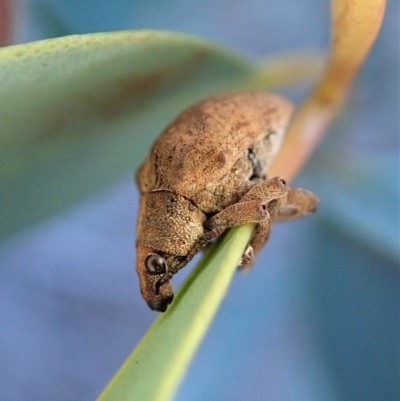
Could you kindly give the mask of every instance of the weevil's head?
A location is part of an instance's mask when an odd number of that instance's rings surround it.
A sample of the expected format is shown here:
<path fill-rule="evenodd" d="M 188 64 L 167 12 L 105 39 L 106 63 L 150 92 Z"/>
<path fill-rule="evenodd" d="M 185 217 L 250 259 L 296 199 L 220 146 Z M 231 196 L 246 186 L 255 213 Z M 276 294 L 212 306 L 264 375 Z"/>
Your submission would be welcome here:
<path fill-rule="evenodd" d="M 137 231 L 136 252 L 136 269 L 139 277 L 141 293 L 150 308 L 157 311 L 164 312 L 173 299 L 173 291 L 170 281 L 173 275 L 188 262 L 187 256 L 204 233 L 203 223 L 207 217 L 188 200 L 183 197 L 167 191 L 158 191 L 142 195 Z"/>
<path fill-rule="evenodd" d="M 148 306 L 153 310 L 161 312 L 165 312 L 168 306 L 173 300 L 174 294 L 172 286 L 170 282 L 172 275 L 169 271 L 173 262 L 172 255 L 166 256 L 165 254 L 147 246 L 137 245 L 136 269 L 138 274 L 141 293 Z"/>

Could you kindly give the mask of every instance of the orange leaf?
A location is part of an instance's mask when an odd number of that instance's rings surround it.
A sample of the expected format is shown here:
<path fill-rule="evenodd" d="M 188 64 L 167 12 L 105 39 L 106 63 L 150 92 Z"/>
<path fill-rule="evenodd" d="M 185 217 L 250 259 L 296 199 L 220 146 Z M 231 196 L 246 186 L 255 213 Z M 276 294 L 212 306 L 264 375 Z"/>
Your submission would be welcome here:
<path fill-rule="evenodd" d="M 302 166 L 312 150 L 321 139 L 345 98 L 349 86 L 363 62 L 376 38 L 380 28 L 385 8 L 386 0 L 332 0 L 332 44 L 326 68 L 314 90 L 298 109 L 288 130 L 287 136 L 280 152 L 269 171 L 270 176 L 279 175 L 290 180 Z"/>

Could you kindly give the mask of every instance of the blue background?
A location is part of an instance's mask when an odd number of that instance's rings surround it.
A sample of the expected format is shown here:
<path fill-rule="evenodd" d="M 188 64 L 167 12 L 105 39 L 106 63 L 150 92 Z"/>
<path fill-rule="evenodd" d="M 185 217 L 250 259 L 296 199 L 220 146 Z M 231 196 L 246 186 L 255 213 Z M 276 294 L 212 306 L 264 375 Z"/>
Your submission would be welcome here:
<path fill-rule="evenodd" d="M 389 0 L 381 33 L 354 87 L 339 119 L 295 183 L 318 193 L 322 203 L 316 216 L 276 227 L 255 268 L 249 275 L 237 274 L 218 314 L 184 380 L 176 399 L 187 400 L 358 401 L 399 400 L 399 87 L 399 5 Z M 0 387 L 3 400 L 88 400 L 96 397 L 156 317 L 141 300 L 134 268 L 134 235 L 138 196 L 130 173 L 111 187 L 67 211 L 21 233 L 0 244 Z M 326 49 L 329 42 L 329 6 L 327 1 L 227 0 L 184 1 L 71 0 L 33 1 L 21 2 L 16 43 L 68 34 L 111 30 L 150 28 L 176 30 L 206 36 L 252 57 L 266 56 L 275 52 L 308 48 Z M 284 93 L 296 101 L 304 94 L 307 87 Z M 182 272 L 176 280 L 177 287 L 187 272 Z"/>

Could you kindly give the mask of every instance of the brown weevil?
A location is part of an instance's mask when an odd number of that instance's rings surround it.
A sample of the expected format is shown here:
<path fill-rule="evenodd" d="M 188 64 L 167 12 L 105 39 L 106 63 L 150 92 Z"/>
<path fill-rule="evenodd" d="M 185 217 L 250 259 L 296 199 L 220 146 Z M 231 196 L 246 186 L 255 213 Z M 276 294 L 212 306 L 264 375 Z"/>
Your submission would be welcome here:
<path fill-rule="evenodd" d="M 174 294 L 170 281 L 173 275 L 186 265 L 201 248 L 227 228 L 248 223 L 256 223 L 253 236 L 246 248 L 239 264 L 242 269 L 250 268 L 256 254 L 268 239 L 272 222 L 291 220 L 314 212 L 319 202 L 316 196 L 308 191 L 287 186 L 285 181 L 277 176 L 268 180 L 265 173 L 280 147 L 293 110 L 291 103 L 282 97 L 257 91 L 242 91 L 214 96 L 188 108 L 174 120 L 158 138 L 153 146 L 149 156 L 138 170 L 136 177 L 141 196 L 137 228 L 136 248 L 137 252 L 136 265 L 142 295 L 151 309 L 164 312 L 172 300 Z"/>

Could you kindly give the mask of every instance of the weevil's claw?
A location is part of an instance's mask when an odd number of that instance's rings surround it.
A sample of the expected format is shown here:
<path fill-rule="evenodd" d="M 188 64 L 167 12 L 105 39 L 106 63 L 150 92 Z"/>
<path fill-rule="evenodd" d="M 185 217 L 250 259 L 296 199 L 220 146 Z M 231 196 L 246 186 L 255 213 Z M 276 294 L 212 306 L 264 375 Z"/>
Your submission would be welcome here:
<path fill-rule="evenodd" d="M 238 267 L 242 272 L 248 272 L 250 269 L 254 261 L 255 257 L 255 253 L 253 247 L 249 244 L 248 244 L 240 260 Z"/>

